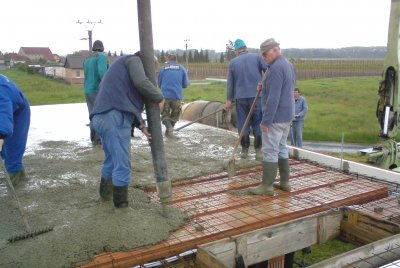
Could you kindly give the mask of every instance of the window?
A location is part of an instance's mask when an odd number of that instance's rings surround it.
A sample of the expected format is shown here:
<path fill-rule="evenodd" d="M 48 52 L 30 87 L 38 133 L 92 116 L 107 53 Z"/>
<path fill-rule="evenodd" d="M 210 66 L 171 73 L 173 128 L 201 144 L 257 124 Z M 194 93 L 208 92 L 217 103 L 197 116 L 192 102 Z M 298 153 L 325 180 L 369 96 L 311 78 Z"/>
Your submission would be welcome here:
<path fill-rule="evenodd" d="M 81 77 L 80 72 L 80 70 L 76 70 L 76 78 L 80 78 Z"/>

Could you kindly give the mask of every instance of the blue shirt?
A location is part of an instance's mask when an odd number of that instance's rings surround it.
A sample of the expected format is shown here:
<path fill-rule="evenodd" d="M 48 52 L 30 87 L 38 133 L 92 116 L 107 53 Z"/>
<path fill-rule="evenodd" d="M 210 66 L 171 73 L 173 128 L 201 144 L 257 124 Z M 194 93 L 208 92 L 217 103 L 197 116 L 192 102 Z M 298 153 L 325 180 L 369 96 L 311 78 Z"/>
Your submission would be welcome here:
<path fill-rule="evenodd" d="M 175 61 L 169 61 L 166 65 L 161 67 L 158 77 L 158 86 L 160 87 L 165 99 L 176 99 L 183 100 L 183 88 L 187 88 L 189 85 L 189 80 L 186 69 L 180 64 Z"/>
<path fill-rule="evenodd" d="M 294 99 L 293 94 L 295 83 L 295 72 L 292 64 L 287 59 L 280 55 L 271 63 L 264 82 L 262 92 L 262 99 L 261 99 L 263 115 L 262 120 L 262 124 L 268 127 L 275 123 L 282 123 L 291 122 L 294 117 Z"/>
<path fill-rule="evenodd" d="M 295 117 L 294 121 L 304 121 L 306 114 L 308 110 L 308 105 L 306 99 L 302 96 L 301 96 L 296 100 L 295 101 Z"/>
<path fill-rule="evenodd" d="M 0 135 L 6 137 L 13 135 L 14 127 L 14 120 L 19 111 L 23 109 L 29 109 L 30 107 L 28 101 L 20 89 L 16 85 L 14 82 L 4 75 L 0 74 Z M 28 119 L 25 124 L 29 124 Z"/>
<path fill-rule="evenodd" d="M 258 82 L 260 82 L 262 78 L 262 72 L 266 70 L 268 66 L 266 64 L 259 54 L 254 53 L 250 53 L 246 51 L 242 52 L 236 57 L 230 61 L 229 66 L 227 80 L 227 100 L 231 101 L 235 99 L 248 98 L 253 98 L 256 96 L 257 86 Z"/>

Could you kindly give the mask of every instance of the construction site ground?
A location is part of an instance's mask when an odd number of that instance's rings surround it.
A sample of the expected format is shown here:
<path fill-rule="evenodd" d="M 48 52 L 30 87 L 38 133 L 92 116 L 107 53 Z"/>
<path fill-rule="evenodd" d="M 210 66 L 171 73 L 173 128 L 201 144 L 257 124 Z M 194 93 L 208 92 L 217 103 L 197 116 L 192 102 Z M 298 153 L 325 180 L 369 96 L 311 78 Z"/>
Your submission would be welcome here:
<path fill-rule="evenodd" d="M 173 182 L 173 200 L 168 209 L 169 217 L 164 217 L 154 187 L 155 181 L 150 148 L 140 131 L 135 131 L 135 136 L 132 140 L 132 182 L 129 192 L 130 209 L 126 214 L 114 209 L 111 202 L 99 202 L 98 189 L 103 153 L 100 147 L 92 147 L 89 140 L 88 120 L 86 106 L 82 104 L 70 104 L 32 107 L 32 121 L 25 161 L 28 180 L 23 182 L 16 188 L 19 199 L 32 229 L 48 226 L 55 226 L 53 231 L 13 243 L 7 243 L 6 239 L 15 234 L 23 232 L 25 228 L 15 202 L 9 193 L 4 180 L 0 180 L 0 267 L 129 267 L 161 259 L 195 249 L 198 245 L 320 212 L 337 209 L 342 206 L 360 204 L 388 197 L 388 185 L 364 177 L 346 173 L 307 162 L 291 159 L 291 183 L 294 191 L 288 193 L 277 190 L 275 196 L 271 197 L 247 195 L 246 187 L 258 185 L 261 177 L 261 167 L 252 149 L 248 159 L 242 159 L 238 156 L 235 162 L 239 171 L 235 177 L 228 177 L 225 169 L 237 137 L 233 132 L 202 125 L 194 124 L 178 132 L 176 140 L 164 139 L 168 176 Z"/>

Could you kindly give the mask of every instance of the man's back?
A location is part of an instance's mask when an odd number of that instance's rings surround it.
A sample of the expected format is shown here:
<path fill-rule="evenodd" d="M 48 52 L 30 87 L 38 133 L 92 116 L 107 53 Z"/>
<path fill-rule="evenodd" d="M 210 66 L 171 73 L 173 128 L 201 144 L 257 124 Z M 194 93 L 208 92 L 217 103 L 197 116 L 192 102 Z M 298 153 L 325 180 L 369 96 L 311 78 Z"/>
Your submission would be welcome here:
<path fill-rule="evenodd" d="M 189 85 L 189 81 L 186 70 L 183 66 L 179 64 L 175 61 L 169 61 L 167 65 L 161 67 L 158 78 L 158 84 L 162 91 L 165 98 L 178 99 L 182 100 L 183 96 L 182 93 L 182 89 L 187 87 Z"/>

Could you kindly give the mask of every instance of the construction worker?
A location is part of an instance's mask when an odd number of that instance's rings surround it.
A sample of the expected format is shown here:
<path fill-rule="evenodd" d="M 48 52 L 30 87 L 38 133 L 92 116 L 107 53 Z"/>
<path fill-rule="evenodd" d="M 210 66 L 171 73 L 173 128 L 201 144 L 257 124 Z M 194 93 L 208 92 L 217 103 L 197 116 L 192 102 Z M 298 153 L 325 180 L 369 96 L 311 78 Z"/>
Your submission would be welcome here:
<path fill-rule="evenodd" d="M 162 113 L 162 121 L 166 128 L 165 135 L 170 138 L 174 138 L 173 128 L 178 120 L 181 113 L 181 102 L 183 98 L 183 88 L 187 88 L 190 82 L 185 67 L 177 63 L 176 55 L 172 53 L 168 53 L 167 58 L 167 63 L 163 66 L 160 69 L 158 77 L 158 86 L 160 87 L 165 99 L 165 104 L 164 109 Z"/>
<path fill-rule="evenodd" d="M 301 148 L 302 147 L 303 135 L 303 130 L 305 118 L 306 115 L 308 110 L 308 105 L 306 99 L 302 96 L 301 95 L 300 89 L 296 87 L 293 92 L 295 101 L 295 117 L 291 125 L 290 137 L 291 141 L 291 145 Z"/>
<path fill-rule="evenodd" d="M 267 66 L 261 57 L 261 56 L 255 53 L 249 53 L 243 40 L 237 39 L 234 43 L 234 48 L 236 57 L 230 61 L 229 65 L 227 81 L 227 100 L 225 106 L 226 109 L 231 109 L 233 101 L 236 100 L 237 128 L 239 135 L 241 131 L 257 92 L 257 85 L 262 79 L 262 74 L 267 68 Z M 252 129 L 254 137 L 254 146 L 257 160 L 262 160 L 262 151 L 261 153 L 262 142 L 260 126 L 262 113 L 260 99 L 258 99 L 248 125 L 241 141 L 241 145 L 242 149 L 241 154 L 241 158 L 247 158 L 250 144 L 250 128 Z"/>
<path fill-rule="evenodd" d="M 291 189 L 289 182 L 289 158 L 288 149 L 286 143 L 290 128 L 290 124 L 294 117 L 294 103 L 293 92 L 295 84 L 295 73 L 293 65 L 287 59 L 281 55 L 279 44 L 272 38 L 263 42 L 260 46 L 260 51 L 264 60 L 270 66 L 262 86 L 259 86 L 259 90 L 262 90 L 261 101 L 263 115 L 261 124 L 263 155 L 263 175 L 261 185 L 249 189 L 250 194 L 265 195 L 273 195 L 274 191 L 273 184 L 279 167 L 280 181 L 279 188 L 285 191 L 290 191 Z"/>
<path fill-rule="evenodd" d="M 92 111 L 90 115 L 92 126 L 100 136 L 102 141 L 102 145 L 105 155 L 105 159 L 102 165 L 100 187 L 100 198 L 105 201 L 110 200 L 112 195 L 115 208 L 128 208 L 128 186 L 131 180 L 131 132 L 132 124 L 143 132 L 150 142 L 151 136 L 148 131 L 145 122 L 141 116 L 144 106 L 144 98 L 151 102 L 159 104 L 161 112 L 164 104 L 164 99 L 160 90 L 153 85 L 146 75 L 144 69 L 139 52 L 133 55 L 122 56 L 112 64 L 100 83 L 100 88 Z"/>
<path fill-rule="evenodd" d="M 84 92 L 89 114 L 90 114 L 93 108 L 94 102 L 99 90 L 99 85 L 101 80 L 105 74 L 108 68 L 108 62 L 107 57 L 105 53 L 103 53 L 104 49 L 104 46 L 101 40 L 96 40 L 93 44 L 92 51 L 94 52 L 86 58 L 83 63 L 84 71 Z M 96 145 L 101 143 L 100 139 L 92 127 L 90 127 L 90 139 L 93 145 Z"/>
<path fill-rule="evenodd" d="M 28 101 L 22 92 L 14 82 L 4 75 L 0 74 L 0 146 L 1 156 L 4 160 L 5 168 L 13 185 L 16 186 L 20 180 L 26 179 L 25 171 L 23 163 L 23 155 L 25 151 L 30 123 L 30 106 Z"/>

